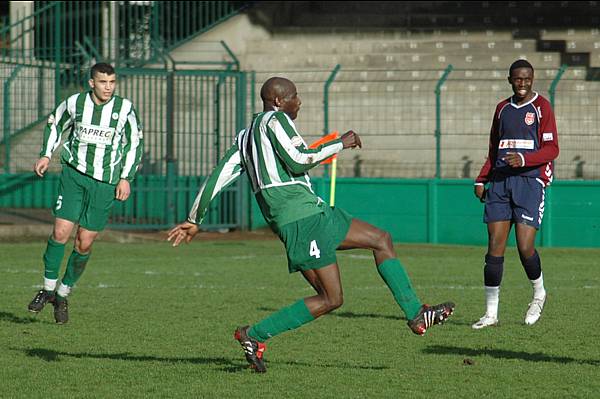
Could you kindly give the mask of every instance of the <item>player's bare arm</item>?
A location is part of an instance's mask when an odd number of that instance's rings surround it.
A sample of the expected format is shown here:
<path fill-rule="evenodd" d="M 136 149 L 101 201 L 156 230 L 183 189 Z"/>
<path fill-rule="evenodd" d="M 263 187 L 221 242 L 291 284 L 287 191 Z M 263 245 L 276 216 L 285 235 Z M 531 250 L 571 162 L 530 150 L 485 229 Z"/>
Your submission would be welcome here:
<path fill-rule="evenodd" d="M 188 244 L 198 232 L 198 227 L 196 224 L 186 221 L 176 226 L 168 232 L 167 242 L 173 241 L 171 246 L 176 247 L 182 242 L 184 241 Z"/>
<path fill-rule="evenodd" d="M 477 198 L 481 201 L 483 202 L 485 199 L 485 186 L 482 184 L 476 184 L 474 187 L 474 193 Z"/>
<path fill-rule="evenodd" d="M 350 148 L 352 149 L 357 147 L 362 149 L 362 144 L 359 135 L 354 132 L 355 131 L 350 130 L 343 135 L 342 134 L 341 140 L 343 144 L 343 149 Z"/>
<path fill-rule="evenodd" d="M 524 158 L 522 154 L 513 152 L 509 152 L 503 159 L 504 160 L 513 168 L 516 168 L 523 167 L 525 162 L 524 163 Z"/>
<path fill-rule="evenodd" d="M 49 166 L 50 160 L 48 157 L 44 156 L 37 160 L 34 166 L 34 171 L 39 177 L 43 177 L 46 171 L 48 170 Z"/>

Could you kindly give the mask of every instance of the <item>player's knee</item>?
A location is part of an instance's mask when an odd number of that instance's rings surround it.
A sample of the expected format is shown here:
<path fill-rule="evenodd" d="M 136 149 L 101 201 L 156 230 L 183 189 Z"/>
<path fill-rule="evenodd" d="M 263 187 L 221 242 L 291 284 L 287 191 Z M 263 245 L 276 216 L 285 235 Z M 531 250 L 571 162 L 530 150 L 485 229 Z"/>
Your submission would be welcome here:
<path fill-rule="evenodd" d="M 74 246 L 76 251 L 81 254 L 86 254 L 90 252 L 94 241 L 93 239 L 85 239 L 87 238 L 82 239 L 81 237 L 77 237 L 75 241 L 75 245 Z"/>
<path fill-rule="evenodd" d="M 532 245 L 527 245 L 518 248 L 520 260 L 522 264 L 523 263 L 528 259 L 535 255 L 535 247 Z"/>
<path fill-rule="evenodd" d="M 327 298 L 327 302 L 326 307 L 327 305 L 327 311 L 330 312 L 341 307 L 343 303 L 343 295 L 340 293 L 339 295 L 335 295 Z"/>
<path fill-rule="evenodd" d="M 60 228 L 54 228 L 52 235 L 52 236 L 53 241 L 63 244 L 67 242 L 69 238 L 71 230 L 66 228 L 62 228 L 58 227 Z"/>
<path fill-rule="evenodd" d="M 382 250 L 390 253 L 394 251 L 393 248 L 393 244 L 392 237 L 390 233 L 384 230 L 379 230 L 379 231 L 376 238 L 377 247 L 380 251 Z"/>

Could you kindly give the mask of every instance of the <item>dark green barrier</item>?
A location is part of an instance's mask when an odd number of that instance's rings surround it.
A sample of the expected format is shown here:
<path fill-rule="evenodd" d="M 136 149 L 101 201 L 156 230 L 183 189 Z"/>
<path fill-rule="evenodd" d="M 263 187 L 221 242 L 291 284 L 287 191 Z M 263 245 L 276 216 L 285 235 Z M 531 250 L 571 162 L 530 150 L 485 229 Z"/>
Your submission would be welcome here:
<path fill-rule="evenodd" d="M 459 244 L 468 245 L 487 245 L 487 230 L 483 220 L 483 205 L 473 196 L 473 184 L 471 180 L 387 179 L 365 179 L 343 178 L 338 180 L 336 191 L 336 206 L 340 206 L 357 218 L 364 220 L 390 232 L 396 242 Z M 537 236 L 537 244 L 541 246 L 568 247 L 600 247 L 600 181 L 558 181 L 548 191 L 543 225 Z M 328 201 L 329 179 L 312 178 L 318 195 Z M 251 227 L 255 229 L 267 226 L 256 203 L 253 199 Z M 514 245 L 514 236 L 510 240 Z"/>
<path fill-rule="evenodd" d="M 389 231 L 397 242 L 461 244 L 470 245 L 485 245 L 487 241 L 486 226 L 482 223 L 483 207 L 473 196 L 472 180 L 442 180 L 372 179 L 338 178 L 336 205 L 342 207 L 356 217 Z M 538 245 L 561 247 L 600 247 L 600 181 L 558 181 L 548 191 L 543 225 L 538 237 Z M 175 221 L 183 221 L 193 202 L 197 188 L 202 181 L 202 177 L 176 176 L 173 202 L 169 202 L 166 188 L 166 177 L 157 175 L 142 175 L 134 182 L 132 196 L 128 201 L 115 205 L 111 218 L 111 227 L 137 228 L 141 227 L 168 228 L 167 215 L 173 211 Z M 55 201 L 59 175 L 51 174 L 40 180 L 29 174 L 0 175 L 0 207 L 13 208 L 50 208 Z M 237 197 L 243 191 L 233 186 L 214 200 L 204 227 L 215 228 L 236 226 L 233 222 L 246 212 L 242 209 L 236 209 Z M 267 227 L 253 199 L 250 224 L 252 229 Z M 313 178 L 317 193 L 328 201 L 329 179 Z"/>
<path fill-rule="evenodd" d="M 136 178 L 132 185 L 132 194 L 126 202 L 115 202 L 109 221 L 109 228 L 146 229 L 162 229 L 172 227 L 173 221 L 180 222 L 185 220 L 192 205 L 203 177 L 176 176 L 172 195 L 167 189 L 167 176 L 155 175 L 141 175 Z M 38 178 L 31 173 L 21 174 L 0 174 L 0 208 L 49 208 L 55 205 L 60 174 L 48 174 L 42 179 Z M 209 229 L 230 228 L 239 227 L 241 218 L 243 214 L 238 204 L 241 191 L 238 186 L 234 184 L 226 189 L 211 205 L 205 219 L 204 227 Z M 173 196 L 170 202 L 169 194 Z"/>

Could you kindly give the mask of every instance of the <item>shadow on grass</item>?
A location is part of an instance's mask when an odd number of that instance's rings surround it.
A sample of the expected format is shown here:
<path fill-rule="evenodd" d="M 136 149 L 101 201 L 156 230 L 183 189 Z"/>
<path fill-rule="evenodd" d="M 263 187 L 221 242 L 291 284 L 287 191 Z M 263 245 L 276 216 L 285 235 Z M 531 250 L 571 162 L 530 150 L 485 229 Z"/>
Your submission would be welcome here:
<path fill-rule="evenodd" d="M 9 312 L 1 312 L 0 310 L 0 321 L 4 321 L 13 323 L 18 324 L 28 324 L 41 322 L 34 316 L 25 317 L 21 317 Z"/>
<path fill-rule="evenodd" d="M 475 357 L 478 356 L 489 356 L 498 359 L 514 360 L 513 359 L 535 362 L 547 362 L 565 364 L 582 364 L 596 366 L 600 366 L 600 360 L 596 359 L 578 359 L 569 357 L 548 355 L 540 352 L 534 353 L 514 351 L 498 349 L 476 349 L 460 347 L 434 345 L 423 349 L 423 353 L 441 355 L 455 355 Z"/>
<path fill-rule="evenodd" d="M 392 315 L 387 315 L 371 313 L 357 313 L 346 311 L 334 311 L 329 315 L 332 316 L 346 318 L 372 318 L 383 319 L 396 320 L 394 321 L 401 320 L 406 320 L 404 317 Z M 274 312 L 280 309 L 263 307 L 259 307 L 257 310 L 261 311 Z"/>
<path fill-rule="evenodd" d="M 62 357 L 84 359 L 96 359 L 119 360 L 138 362 L 160 362 L 172 364 L 181 363 L 187 363 L 205 365 L 221 366 L 222 371 L 231 373 L 244 371 L 249 368 L 248 364 L 237 359 L 230 359 L 222 357 L 208 357 L 204 358 L 200 357 L 191 358 L 179 357 L 160 357 L 144 355 L 135 355 L 127 352 L 102 354 L 103 353 L 74 353 L 64 352 L 41 348 L 33 348 L 31 349 L 16 349 L 24 352 L 27 356 L 36 357 L 48 362 L 55 362 L 60 361 Z M 369 366 L 349 364 L 322 364 L 299 362 L 271 362 L 267 361 L 267 366 L 272 365 L 283 364 L 293 366 L 301 366 L 313 368 L 333 368 L 350 369 L 383 370 L 388 369 L 388 367 L 380 366 Z"/>

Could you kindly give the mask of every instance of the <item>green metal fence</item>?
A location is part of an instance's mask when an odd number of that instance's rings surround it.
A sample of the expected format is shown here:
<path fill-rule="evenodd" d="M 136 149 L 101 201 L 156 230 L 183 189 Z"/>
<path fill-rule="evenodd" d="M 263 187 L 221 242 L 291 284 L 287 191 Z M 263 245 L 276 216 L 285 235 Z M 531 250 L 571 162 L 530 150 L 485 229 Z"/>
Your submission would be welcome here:
<path fill-rule="evenodd" d="M 111 227 L 146 228 L 164 228 L 185 219 L 201 183 L 232 143 L 233 136 L 246 125 L 248 84 L 245 73 L 232 71 L 173 71 L 128 68 L 117 69 L 118 83 L 117 94 L 132 100 L 143 124 L 145 155 L 129 200 L 115 206 L 110 221 Z M 30 190 L 23 186 L 33 184 L 30 171 L 39 153 L 44 121 L 16 139 L 8 134 L 2 146 L 3 152 L 2 163 L 5 176 L 0 189 L 0 196 L 13 195 L 24 200 L 23 206 L 52 205 L 55 201 L 55 188 L 42 188 L 44 195 L 33 202 L 21 197 Z M 243 182 L 231 186 L 212 206 L 206 219 L 207 228 L 243 227 L 247 218 L 242 203 L 246 201 L 242 191 Z M 12 122 L 19 114 L 21 104 L 28 110 L 33 96 L 5 89 L 4 93 L 14 93 L 16 97 L 6 96 L 4 109 L 8 110 L 4 123 L 13 126 Z M 60 147 L 54 154 L 51 172 L 59 171 Z M 18 86 L 19 79 L 7 79 L 4 86 Z M 16 67 L 10 75 L 16 77 L 25 67 Z M 16 205 L 8 198 L 6 206 Z M 5 134 L 12 129 L 5 126 Z M 45 180 L 53 183 L 52 177 Z"/>
<path fill-rule="evenodd" d="M 344 131 L 353 129 L 362 134 L 364 147 L 359 153 L 342 154 L 338 162 L 338 174 L 343 177 L 474 178 L 486 157 L 491 122 L 496 103 L 512 94 L 505 70 L 467 70 L 459 69 L 433 70 L 345 70 L 342 65 L 332 84 L 323 87 L 329 76 L 325 71 L 301 72 L 289 72 L 283 75 L 296 81 L 303 103 L 296 125 L 312 139 L 319 126 L 328 126 L 328 130 Z M 534 90 L 553 101 L 560 139 L 561 153 L 556 163 L 557 179 L 600 179 L 600 145 L 596 139 L 600 133 L 600 82 L 585 80 L 585 69 L 581 68 L 536 69 Z M 264 78 L 274 73 L 260 73 L 259 77 Z M 317 109 L 323 104 L 324 110 Z"/>
<path fill-rule="evenodd" d="M 174 223 L 185 219 L 201 183 L 231 144 L 237 132 L 245 126 L 247 114 L 246 105 L 247 82 L 245 73 L 224 71 L 163 71 L 139 69 L 118 70 L 119 82 L 119 94 L 133 100 L 143 124 L 145 151 L 143 163 L 130 201 L 120 204 L 113 210 L 111 221 L 113 227 L 137 226 L 141 228 L 170 226 Z M 247 217 L 241 205 L 244 200 L 241 181 L 229 188 L 212 205 L 206 220 L 207 228 L 241 227 Z"/>
<path fill-rule="evenodd" d="M 0 137 L 0 167 L 3 173 L 0 191 L 2 206 L 50 206 L 55 200 L 54 173 L 60 169 L 58 150 L 53 159 L 49 175 L 43 182 L 31 179 L 30 170 L 39 152 L 45 120 L 55 105 L 71 94 L 88 89 L 89 68 L 98 61 L 110 62 L 118 68 L 119 94 L 133 100 L 144 124 L 146 151 L 143 163 L 130 200 L 116 206 L 110 222 L 112 227 L 146 228 L 171 226 L 174 222 L 185 219 L 200 183 L 230 144 L 236 132 L 245 124 L 248 87 L 245 74 L 238 72 L 239 62 L 224 42 L 204 43 L 198 53 L 202 55 L 200 59 L 184 60 L 172 58 L 168 51 L 236 14 L 246 6 L 246 2 L 176 2 L 36 1 L 10 24 L 4 22 L 0 29 L 0 75 L 3 79 L 0 98 L 3 133 Z M 242 203 L 248 199 L 241 194 L 242 183 L 228 189 L 213 205 L 206 219 L 208 228 L 239 227 L 245 224 Z M 188 70 L 201 66 L 211 71 Z"/>
<path fill-rule="evenodd" d="M 118 67 L 139 67 L 154 63 L 165 69 L 175 68 L 176 64 L 206 65 L 213 69 L 225 68 L 231 70 L 239 69 L 239 63 L 224 42 L 205 44 L 203 59 L 188 62 L 169 59 L 168 50 L 197 35 L 237 13 L 246 6 L 244 2 L 192 2 L 176 1 L 168 2 L 50 1 L 33 2 L 33 11 L 28 14 L 17 15 L 18 20 L 0 27 L 0 77 L 10 81 L 1 98 L 15 98 L 19 93 L 32 97 L 36 86 L 41 92 L 35 94 L 44 104 L 21 103 L 28 111 L 23 110 L 9 122 L 3 121 L 7 111 L 3 107 L 2 126 L 10 128 L 1 136 L 15 135 L 43 120 L 54 106 L 69 94 L 87 87 L 90 67 L 96 62 L 102 61 L 109 62 Z M 52 94 L 52 101 L 48 101 L 48 94 Z M 12 73 L 19 66 L 18 74 Z"/>

